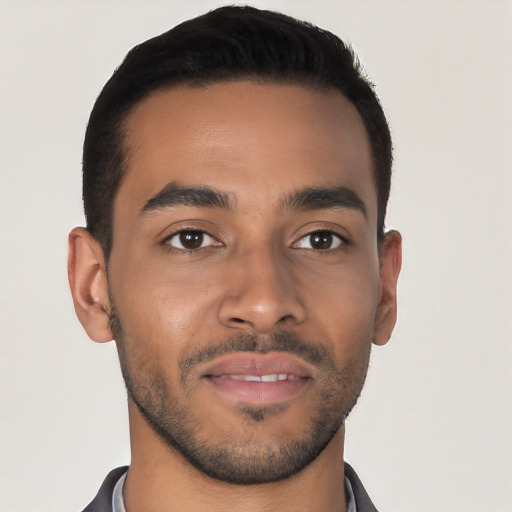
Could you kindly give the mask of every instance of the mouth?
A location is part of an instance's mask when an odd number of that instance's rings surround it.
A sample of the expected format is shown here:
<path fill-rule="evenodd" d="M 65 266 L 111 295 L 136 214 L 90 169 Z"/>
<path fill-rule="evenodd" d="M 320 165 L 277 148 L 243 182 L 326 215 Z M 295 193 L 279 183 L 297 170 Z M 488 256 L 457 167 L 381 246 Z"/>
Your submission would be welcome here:
<path fill-rule="evenodd" d="M 237 405 L 264 406 L 272 405 L 288 401 L 305 392 L 313 380 L 313 369 L 305 362 L 289 354 L 274 352 L 266 354 L 246 353 L 234 353 L 219 358 L 205 367 L 201 373 L 201 378 L 207 382 L 212 393 Z"/>
<path fill-rule="evenodd" d="M 291 380 L 296 380 L 302 378 L 298 376 L 293 374 L 280 373 L 280 374 L 273 373 L 275 374 L 257 375 L 220 375 L 219 378 L 229 378 L 240 381 L 249 382 L 273 382 Z"/>

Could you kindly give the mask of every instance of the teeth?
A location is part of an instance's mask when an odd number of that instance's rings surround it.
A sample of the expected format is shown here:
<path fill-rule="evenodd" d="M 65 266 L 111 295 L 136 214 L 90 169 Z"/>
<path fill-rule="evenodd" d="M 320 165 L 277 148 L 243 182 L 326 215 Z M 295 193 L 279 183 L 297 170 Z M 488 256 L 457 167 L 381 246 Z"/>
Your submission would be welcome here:
<path fill-rule="evenodd" d="M 293 375 L 283 374 L 270 374 L 266 375 L 259 376 L 255 375 L 230 375 L 230 378 L 241 381 L 252 382 L 273 382 L 289 380 L 295 380 Z"/>

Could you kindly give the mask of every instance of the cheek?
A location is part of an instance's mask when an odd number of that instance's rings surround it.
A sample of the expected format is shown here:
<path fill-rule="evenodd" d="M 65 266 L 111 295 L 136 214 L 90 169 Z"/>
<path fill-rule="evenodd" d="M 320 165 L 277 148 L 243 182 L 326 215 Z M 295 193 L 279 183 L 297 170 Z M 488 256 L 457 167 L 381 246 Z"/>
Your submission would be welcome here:
<path fill-rule="evenodd" d="M 211 328 L 215 299 L 213 290 L 217 287 L 199 271 L 193 272 L 170 265 L 151 264 L 142 260 L 134 264 L 125 263 L 116 267 L 117 273 L 112 273 L 111 286 L 111 295 L 126 335 L 147 341 L 168 351 L 171 339 L 173 346 L 184 345 L 194 340 L 200 332 Z"/>
<path fill-rule="evenodd" d="M 332 342 L 335 354 L 344 359 L 350 359 L 352 355 L 356 356 L 362 352 L 367 353 L 373 340 L 375 319 L 380 293 L 380 285 L 378 275 L 378 267 L 374 265 L 368 265 L 356 271 L 346 271 L 342 269 L 325 280 L 321 291 L 309 296 L 314 297 L 309 308 L 310 314 L 314 316 L 314 323 L 322 326 L 328 339 Z"/>

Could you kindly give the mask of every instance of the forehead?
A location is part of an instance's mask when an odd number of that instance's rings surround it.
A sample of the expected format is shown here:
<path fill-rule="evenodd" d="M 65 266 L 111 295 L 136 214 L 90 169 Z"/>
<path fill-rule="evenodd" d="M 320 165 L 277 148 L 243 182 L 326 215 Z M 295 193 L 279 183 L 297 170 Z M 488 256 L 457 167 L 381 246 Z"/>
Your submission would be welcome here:
<path fill-rule="evenodd" d="M 116 200 L 115 215 L 129 215 L 131 210 L 140 210 L 148 199 L 172 181 L 193 186 L 210 186 L 233 195 L 241 205 L 279 201 L 283 194 L 307 187 L 345 186 L 355 190 L 362 198 L 370 213 L 377 208 L 370 149 L 364 125 L 356 109 L 342 94 L 334 90 L 316 90 L 301 86 L 274 84 L 259 84 L 244 81 L 200 87 L 183 86 L 157 91 L 138 104 L 130 113 L 124 123 L 127 164 L 126 173 Z"/>

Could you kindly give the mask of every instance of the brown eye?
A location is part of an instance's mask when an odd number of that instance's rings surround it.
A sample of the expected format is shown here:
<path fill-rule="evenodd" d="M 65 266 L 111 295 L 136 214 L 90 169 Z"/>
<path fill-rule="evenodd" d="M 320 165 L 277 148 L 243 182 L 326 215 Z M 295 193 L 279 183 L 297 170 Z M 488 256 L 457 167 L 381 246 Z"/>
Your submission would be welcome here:
<path fill-rule="evenodd" d="M 328 249 L 332 247 L 333 238 L 331 233 L 320 232 L 310 235 L 310 243 L 313 249 Z"/>
<path fill-rule="evenodd" d="M 182 246 L 187 249 L 196 249 L 202 246 L 203 238 L 203 233 L 198 231 L 191 231 L 189 232 L 183 232 L 179 234 L 179 239 Z"/>
<path fill-rule="evenodd" d="M 216 242 L 212 237 L 203 231 L 195 230 L 188 230 L 177 233 L 168 239 L 167 243 L 175 248 L 183 250 L 195 250 L 212 245 Z"/>
<path fill-rule="evenodd" d="M 336 248 L 341 245 L 341 238 L 337 235 L 329 231 L 317 231 L 307 235 L 299 241 L 296 245 L 296 247 L 304 249 L 323 250 L 327 250 Z"/>

